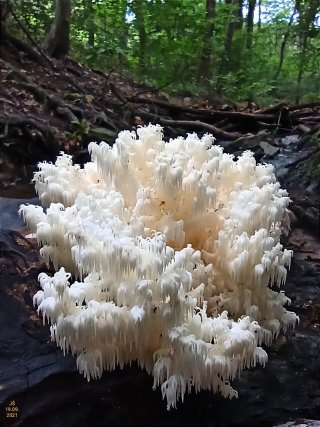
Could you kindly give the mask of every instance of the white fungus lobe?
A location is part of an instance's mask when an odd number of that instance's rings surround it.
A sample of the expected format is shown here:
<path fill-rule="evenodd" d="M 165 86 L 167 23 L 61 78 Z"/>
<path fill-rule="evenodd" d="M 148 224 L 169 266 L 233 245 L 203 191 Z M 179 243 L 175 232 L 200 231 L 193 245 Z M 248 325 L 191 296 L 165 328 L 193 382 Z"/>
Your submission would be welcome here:
<path fill-rule="evenodd" d="M 82 168 L 72 164 L 71 156 L 61 153 L 55 164 L 42 162 L 34 176 L 35 187 L 46 210 L 38 206 L 21 205 L 20 213 L 37 237 L 45 261 L 57 271 L 52 278 L 43 272 L 39 276 L 41 290 L 34 295 L 34 302 L 43 318 L 51 324 L 51 337 L 64 351 L 77 355 L 77 368 L 88 380 L 101 377 L 103 372 L 136 361 L 154 377 L 154 388 L 160 385 L 168 410 L 192 390 L 208 389 L 230 398 L 238 396 L 230 383 L 243 369 L 265 364 L 268 356 L 261 345 L 270 345 L 280 332 L 294 326 L 298 319 L 295 313 L 286 310 L 284 306 L 291 302 L 279 288 L 285 283 L 292 254 L 280 244 L 282 222 L 287 215 L 289 198 L 276 179 L 271 165 L 256 165 L 252 152 L 245 152 L 236 160 L 215 144 L 212 136 L 206 135 L 201 138 L 194 134 L 164 142 L 161 126 L 149 125 L 134 132 L 122 131 L 112 147 L 104 143 L 88 145 L 92 160 Z"/>

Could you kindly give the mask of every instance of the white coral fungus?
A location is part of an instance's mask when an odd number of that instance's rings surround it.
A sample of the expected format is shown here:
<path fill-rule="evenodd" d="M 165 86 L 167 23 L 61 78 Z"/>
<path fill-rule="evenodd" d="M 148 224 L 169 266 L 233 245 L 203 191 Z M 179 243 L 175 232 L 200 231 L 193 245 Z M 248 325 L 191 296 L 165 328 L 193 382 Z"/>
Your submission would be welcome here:
<path fill-rule="evenodd" d="M 77 355 L 77 368 L 87 379 L 100 377 L 103 371 L 135 361 L 154 376 L 154 387 L 160 385 L 169 410 L 191 390 L 209 389 L 231 398 L 238 395 L 229 382 L 244 369 L 266 363 L 267 355 L 260 345 L 269 345 L 279 332 L 295 325 L 298 316 L 283 307 L 291 301 L 281 291 L 270 289 L 284 284 L 292 253 L 280 245 L 281 224 L 290 198 L 276 180 L 271 165 L 257 165 L 251 152 L 245 152 L 236 160 L 213 143 L 215 139 L 208 134 L 199 139 L 195 133 L 165 142 L 162 137 L 162 127 L 151 124 L 134 132 L 122 131 L 112 147 L 105 143 L 88 145 L 93 160 L 82 168 L 72 164 L 71 156 L 62 153 L 54 164 L 43 162 L 34 176 L 35 187 L 43 204 L 47 206 L 46 214 L 39 206 L 22 205 L 20 210 L 29 226 L 36 233 L 43 258 L 57 271 L 52 278 L 43 272 L 39 276 L 41 288 L 33 298 L 38 310 L 51 324 L 51 337 L 65 351 Z"/>

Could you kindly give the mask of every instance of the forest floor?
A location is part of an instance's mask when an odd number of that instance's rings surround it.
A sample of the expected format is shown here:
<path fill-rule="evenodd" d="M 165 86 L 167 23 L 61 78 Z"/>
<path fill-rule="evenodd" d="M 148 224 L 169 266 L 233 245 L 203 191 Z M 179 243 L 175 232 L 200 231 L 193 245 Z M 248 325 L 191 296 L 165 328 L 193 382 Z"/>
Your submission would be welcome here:
<path fill-rule="evenodd" d="M 88 68 L 72 60 L 58 61 L 47 58 L 34 48 L 10 38 L 2 44 L 0 54 L 0 170 L 2 213 L 7 222 L 0 223 L 0 322 L 7 327 L 0 330 L 0 377 L 2 385 L 0 403 L 15 399 L 20 410 L 19 420 L 11 426 L 108 425 L 149 425 L 151 412 L 154 420 L 153 425 L 270 426 L 291 419 L 305 418 L 320 419 L 320 380 L 318 371 L 320 360 L 320 179 L 310 172 L 319 166 L 320 102 L 306 105 L 291 106 L 284 102 L 263 108 L 250 104 L 223 103 L 213 99 L 179 96 L 172 97 L 159 90 L 139 84 L 114 72 L 106 73 Z M 291 308 L 299 314 L 301 321 L 295 332 L 280 337 L 268 351 L 270 360 L 265 370 L 257 369 L 245 373 L 237 383 L 241 399 L 230 402 L 205 392 L 189 396 L 177 411 L 166 412 L 159 389 L 153 393 L 150 377 L 133 367 L 107 374 L 99 381 L 88 384 L 75 371 L 75 361 L 70 355 L 66 357 L 49 341 L 49 329 L 42 326 L 32 304 L 32 297 L 37 289 L 37 274 L 46 268 L 39 257 L 36 242 L 23 238 L 27 230 L 19 228 L 15 218 L 18 200 L 9 200 L 36 197 L 29 182 L 38 161 L 55 159 L 58 152 L 63 150 L 72 155 L 77 164 L 88 160 L 87 145 L 91 140 L 113 143 L 119 131 L 126 129 L 132 130 L 149 122 L 162 124 L 166 138 L 184 135 L 188 132 L 212 133 L 227 152 L 237 155 L 250 148 L 258 161 L 274 163 L 277 178 L 289 192 L 292 230 L 284 242 L 295 254 L 286 287 L 293 304 Z M 6 415 L 2 406 L 0 416 Z"/>
<path fill-rule="evenodd" d="M 320 113 L 320 101 L 302 105 L 290 105 L 284 101 L 271 106 L 260 108 L 253 103 L 226 103 L 209 96 L 205 99 L 196 97 L 170 96 L 160 89 L 147 87 L 122 76 L 114 71 L 106 73 L 86 67 L 70 59 L 60 61 L 48 57 L 41 51 L 6 34 L 2 41 L 0 53 L 0 153 L 2 160 L 0 175 L 4 180 L 7 172 L 18 165 L 27 168 L 44 159 L 53 160 L 59 151 L 63 150 L 74 155 L 75 162 L 82 162 L 87 159 L 86 150 L 88 142 L 104 140 L 112 145 L 119 131 L 126 129 L 131 130 L 142 124 L 157 123 L 163 126 L 165 137 L 169 138 L 195 131 L 201 134 L 210 133 L 231 152 L 239 150 L 250 149 L 254 151 L 257 159 L 275 156 L 283 146 L 281 136 L 295 135 L 313 141 L 315 152 L 319 151 Z"/>

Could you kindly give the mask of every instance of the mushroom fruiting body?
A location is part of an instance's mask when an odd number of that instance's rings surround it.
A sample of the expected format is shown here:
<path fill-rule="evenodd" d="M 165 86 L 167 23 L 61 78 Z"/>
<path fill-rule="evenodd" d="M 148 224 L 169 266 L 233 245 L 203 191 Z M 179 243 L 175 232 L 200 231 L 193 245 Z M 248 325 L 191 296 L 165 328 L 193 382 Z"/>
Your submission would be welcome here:
<path fill-rule="evenodd" d="M 88 145 L 93 160 L 82 168 L 72 164 L 71 156 L 62 153 L 54 164 L 42 162 L 34 176 L 35 187 L 43 204 L 47 206 L 46 213 L 38 206 L 22 205 L 20 211 L 42 246 L 40 252 L 48 264 L 52 264 L 56 272 L 52 278 L 43 272 L 39 276 L 41 288 L 33 298 L 40 314 L 51 323 L 51 338 L 65 351 L 77 355 L 77 366 L 87 379 L 100 377 L 102 372 L 135 361 L 154 376 L 154 387 L 160 385 L 169 410 L 187 392 L 208 389 L 229 398 L 238 395 L 229 382 L 245 368 L 267 363 L 267 355 L 260 345 L 269 345 L 279 332 L 295 325 L 298 316 L 283 307 L 291 301 L 277 288 L 284 284 L 292 253 L 280 244 L 281 223 L 286 214 L 289 198 L 276 179 L 271 165 L 257 164 L 251 152 L 245 152 L 236 160 L 214 144 L 214 138 L 208 134 L 199 139 L 195 133 L 164 142 L 161 126 L 149 125 L 134 132 L 122 131 L 112 147 L 104 143 Z"/>

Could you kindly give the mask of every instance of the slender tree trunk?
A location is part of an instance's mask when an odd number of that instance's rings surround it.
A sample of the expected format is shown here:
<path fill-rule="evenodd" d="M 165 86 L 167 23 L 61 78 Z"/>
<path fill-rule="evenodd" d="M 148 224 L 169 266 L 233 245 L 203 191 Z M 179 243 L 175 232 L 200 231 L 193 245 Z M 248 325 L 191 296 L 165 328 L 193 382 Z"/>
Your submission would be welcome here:
<path fill-rule="evenodd" d="M 4 58 L 4 48 L 3 50 L 4 45 L 4 41 L 6 37 L 6 21 L 10 13 L 7 2 L 1 0 L 0 3 L 0 38 L 2 42 L 0 44 L 0 58 Z"/>
<path fill-rule="evenodd" d="M 146 52 L 147 40 L 147 36 L 145 28 L 143 8 L 143 0 L 132 0 L 132 9 L 135 15 L 136 19 L 136 24 L 138 32 L 139 40 L 139 70 L 141 77 L 145 77 L 146 67 Z"/>
<path fill-rule="evenodd" d="M 301 43 L 301 48 L 299 65 L 297 79 L 297 86 L 295 102 L 297 104 L 299 104 L 301 96 L 301 87 L 303 74 L 304 72 L 306 55 L 307 45 L 307 37 L 305 34 L 302 38 Z"/>
<path fill-rule="evenodd" d="M 221 62 L 219 74 L 227 74 L 230 68 L 231 55 L 233 39 L 234 33 L 237 28 L 239 16 L 239 10 L 237 6 L 239 6 L 239 0 L 229 0 L 228 3 L 231 7 L 231 11 L 227 28 L 225 41 L 224 46 L 224 51 Z"/>
<path fill-rule="evenodd" d="M 72 9 L 71 0 L 56 0 L 55 17 L 47 37 L 44 44 L 46 50 L 49 55 L 56 58 L 60 58 L 68 54 L 70 46 L 70 31 L 71 9 Z"/>
<path fill-rule="evenodd" d="M 213 49 L 212 46 L 213 42 L 214 28 L 214 20 L 216 9 L 216 0 L 206 0 L 206 28 L 204 34 L 202 50 L 198 71 L 198 82 L 208 83 L 209 78 L 211 73 L 211 61 Z"/>
<path fill-rule="evenodd" d="M 279 61 L 278 66 L 276 71 L 274 75 L 274 80 L 275 80 L 279 77 L 282 67 L 284 60 L 284 54 L 286 45 L 290 32 L 291 28 L 296 12 L 296 8 L 294 8 L 294 10 L 290 18 L 288 25 L 287 30 L 283 36 L 282 43 L 281 42 Z"/>
<path fill-rule="evenodd" d="M 303 75 L 305 68 L 307 60 L 307 56 L 308 40 L 310 30 L 314 27 L 314 21 L 318 12 L 320 11 L 320 7 L 319 0 L 310 0 L 305 4 L 300 1 L 302 0 L 296 0 L 295 7 L 299 14 L 299 20 L 298 24 L 299 28 L 300 50 L 300 58 L 297 77 L 297 86 L 296 97 L 295 101 L 297 105 L 300 101 L 301 95 L 301 90 Z"/>
<path fill-rule="evenodd" d="M 1 26 L 0 31 L 2 27 L 2 25 L 5 25 L 5 22 L 10 12 L 8 3 L 4 0 L 1 0 L 0 3 L 0 16 Z"/>
<path fill-rule="evenodd" d="M 92 0 L 86 0 L 87 21 L 88 41 L 88 45 L 92 47 L 94 46 L 95 41 L 95 37 L 94 18 L 94 11 L 93 4 Z"/>
<path fill-rule="evenodd" d="M 261 29 L 261 23 L 262 7 L 262 0 L 259 0 L 258 5 L 258 28 Z"/>
<path fill-rule="evenodd" d="M 122 30 L 121 35 L 119 40 L 120 44 L 121 52 L 118 53 L 118 58 L 120 69 L 121 71 L 123 66 L 125 66 L 126 62 L 126 57 L 125 53 L 127 49 L 128 41 L 128 32 L 129 28 L 127 23 L 126 21 L 126 17 L 128 4 L 127 0 L 121 0 L 120 6 L 121 10 L 120 9 L 121 21 L 121 26 Z"/>
<path fill-rule="evenodd" d="M 248 8 L 247 23 L 247 35 L 246 46 L 249 51 L 253 50 L 252 49 L 253 39 L 254 17 L 254 13 L 256 4 L 256 0 L 249 0 Z"/>
<path fill-rule="evenodd" d="M 243 0 L 238 0 L 237 14 L 237 18 L 235 28 L 237 30 L 241 30 L 243 25 Z"/>
<path fill-rule="evenodd" d="M 247 31 L 246 48 L 247 50 L 246 54 L 248 63 L 251 63 L 253 60 L 253 39 L 254 19 L 254 15 L 256 4 L 256 0 L 249 0 L 248 5 L 247 26 Z M 254 98 L 254 95 L 252 87 L 251 87 L 249 91 L 247 99 L 248 103 L 252 102 Z"/>
<path fill-rule="evenodd" d="M 233 18 L 234 17 L 232 17 L 229 22 L 226 35 L 225 44 L 224 43 L 225 49 L 225 56 L 224 56 L 227 62 L 231 61 L 230 60 L 232 45 L 233 38 L 235 29 L 235 24 L 236 24 Z"/>

